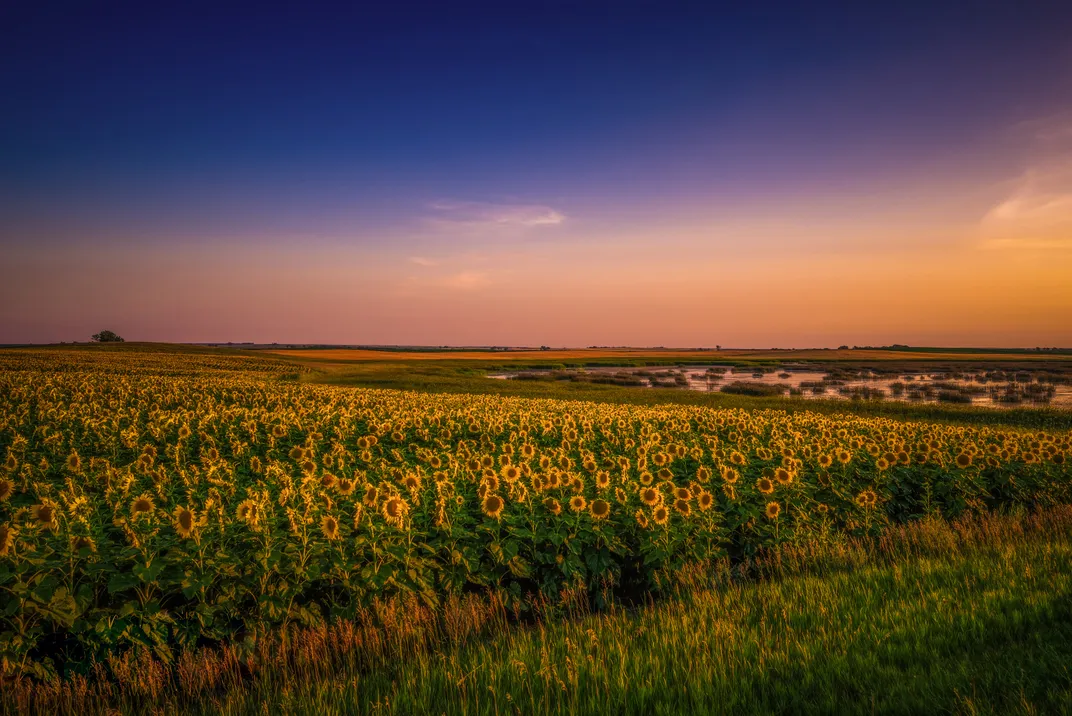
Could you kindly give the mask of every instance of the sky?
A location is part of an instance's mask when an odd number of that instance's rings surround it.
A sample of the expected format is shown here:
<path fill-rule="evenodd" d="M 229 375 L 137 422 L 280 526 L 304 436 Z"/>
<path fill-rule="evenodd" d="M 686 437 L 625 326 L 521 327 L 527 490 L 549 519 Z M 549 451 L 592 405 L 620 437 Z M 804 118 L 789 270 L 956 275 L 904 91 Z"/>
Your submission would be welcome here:
<path fill-rule="evenodd" d="M 222 3 L 7 3 L 0 6 L 0 263 L 0 343 L 76 341 L 107 328 L 130 340 L 435 345 L 834 347 L 841 345 L 1072 346 L 1072 4 L 1051 2 L 753 3 L 593 2 L 375 3 L 233 6 Z"/>

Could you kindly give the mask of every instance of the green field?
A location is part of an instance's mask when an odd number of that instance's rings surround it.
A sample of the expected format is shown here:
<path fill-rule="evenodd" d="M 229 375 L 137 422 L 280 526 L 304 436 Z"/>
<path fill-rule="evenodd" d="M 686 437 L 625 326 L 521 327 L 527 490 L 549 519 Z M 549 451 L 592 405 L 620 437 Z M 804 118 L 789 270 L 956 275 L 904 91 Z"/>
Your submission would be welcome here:
<path fill-rule="evenodd" d="M 479 356 L 329 361 L 235 350 L 136 346 L 0 350 L 0 653 L 4 711 L 73 712 L 144 711 L 353 713 L 777 713 L 1063 713 L 1072 708 L 1072 482 L 1068 411 L 794 400 L 587 385 L 487 380 L 494 363 Z"/>

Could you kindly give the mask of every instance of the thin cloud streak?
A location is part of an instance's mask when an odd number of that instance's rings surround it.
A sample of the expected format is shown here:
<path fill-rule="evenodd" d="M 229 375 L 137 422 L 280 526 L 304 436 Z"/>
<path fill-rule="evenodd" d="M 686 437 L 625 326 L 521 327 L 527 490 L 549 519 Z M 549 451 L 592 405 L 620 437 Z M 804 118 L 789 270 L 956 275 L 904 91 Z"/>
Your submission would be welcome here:
<path fill-rule="evenodd" d="M 1012 183 L 1011 193 L 988 210 L 980 223 L 983 238 L 982 247 L 989 249 L 1012 249 L 1021 248 L 1047 250 L 1072 248 L 1072 142 L 1072 115 L 1067 113 L 1023 124 L 1020 128 L 1029 138 L 1025 154 L 1025 169 Z"/>
<path fill-rule="evenodd" d="M 504 204 L 484 202 L 458 201 L 443 200 L 431 203 L 428 207 L 436 212 L 431 221 L 459 224 L 470 226 L 495 226 L 528 228 L 560 225 L 566 221 L 566 216 L 554 208 L 539 204 Z"/>

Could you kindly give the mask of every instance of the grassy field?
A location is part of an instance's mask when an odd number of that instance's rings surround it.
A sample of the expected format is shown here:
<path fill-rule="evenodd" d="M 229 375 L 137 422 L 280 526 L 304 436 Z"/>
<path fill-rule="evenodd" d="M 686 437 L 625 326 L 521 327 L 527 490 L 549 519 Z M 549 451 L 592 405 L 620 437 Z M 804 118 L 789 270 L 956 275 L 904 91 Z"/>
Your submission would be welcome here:
<path fill-rule="evenodd" d="M 1027 516 L 984 516 L 955 522 L 923 521 L 880 538 L 775 550 L 761 561 L 705 573 L 662 602 L 638 608 L 591 612 L 580 602 L 548 619 L 516 624 L 499 603 L 476 599 L 453 603 L 436 612 L 415 604 L 387 604 L 357 622 L 292 634 L 285 644 L 273 639 L 182 658 L 171 671 L 150 659 L 130 657 L 109 664 L 113 678 L 39 685 L 19 681 L 4 693 L 4 708 L 22 713 L 178 712 L 240 714 L 271 713 L 432 713 L 635 714 L 666 713 L 870 713 L 1057 714 L 1072 710 L 1072 512 L 1065 508 Z"/>
<path fill-rule="evenodd" d="M 483 376 L 492 364 L 481 359 L 322 362 L 261 352 L 136 345 L 0 350 L 0 709 L 21 712 L 264 712 L 525 713 L 859 712 L 1063 713 L 1072 707 L 1072 442 L 1068 412 L 903 406 L 794 400 L 587 385 L 492 381 Z"/>
<path fill-rule="evenodd" d="M 860 401 L 783 397 L 755 397 L 725 393 L 670 389 L 640 389 L 601 384 L 560 381 L 524 381 L 488 379 L 487 374 L 518 369 L 519 364 L 531 368 L 566 365 L 560 361 L 527 359 L 512 363 L 501 356 L 482 353 L 460 360 L 452 353 L 409 355 L 363 350 L 361 359 L 325 359 L 324 353 L 340 356 L 358 353 L 350 351 L 298 351 L 281 354 L 306 371 L 300 379 L 311 383 L 439 393 L 457 393 L 572 400 L 635 405 L 655 405 L 670 404 L 729 409 L 770 409 L 887 417 L 902 420 L 924 420 L 965 424 L 985 424 L 1058 429 L 1072 429 L 1072 411 L 1047 407 L 1020 407 L 996 409 L 971 405 L 910 403 L 905 401 Z M 661 365 L 678 363 L 631 353 L 629 359 L 605 357 L 604 352 L 592 351 L 585 360 L 574 360 L 571 365 Z M 892 351 L 882 352 L 881 364 L 907 369 L 945 368 L 972 364 L 959 361 L 933 362 L 930 354 L 919 354 L 927 359 L 904 361 L 902 353 Z M 996 356 L 982 364 L 1010 369 L 1023 365 L 1019 355 Z M 1072 361 L 1044 357 L 1053 365 L 1070 366 Z M 858 354 L 864 351 L 824 351 L 828 353 Z M 698 358 L 680 362 L 700 365 Z M 734 361 L 708 359 L 725 365 Z"/>

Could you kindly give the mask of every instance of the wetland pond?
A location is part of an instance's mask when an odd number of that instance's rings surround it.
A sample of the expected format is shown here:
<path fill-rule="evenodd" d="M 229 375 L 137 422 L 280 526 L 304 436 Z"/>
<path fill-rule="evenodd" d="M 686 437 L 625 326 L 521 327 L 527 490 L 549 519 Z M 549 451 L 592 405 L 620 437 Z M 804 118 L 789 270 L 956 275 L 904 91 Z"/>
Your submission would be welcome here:
<path fill-rule="evenodd" d="M 841 366 L 827 369 L 807 365 L 771 367 L 705 366 L 661 367 L 597 367 L 554 369 L 537 369 L 489 374 L 488 378 L 537 381 L 563 381 L 614 385 L 641 388 L 671 388 L 709 392 L 722 392 L 765 397 L 790 395 L 794 397 L 854 400 L 894 400 L 925 403 L 961 403 L 999 408 L 1046 405 L 1061 408 L 1072 408 L 1072 370 L 1066 367 L 1037 370 L 970 369 L 948 368 L 893 372 Z"/>

